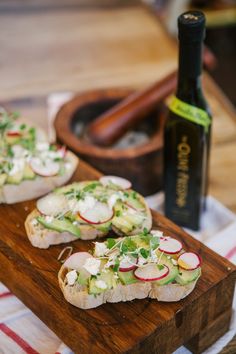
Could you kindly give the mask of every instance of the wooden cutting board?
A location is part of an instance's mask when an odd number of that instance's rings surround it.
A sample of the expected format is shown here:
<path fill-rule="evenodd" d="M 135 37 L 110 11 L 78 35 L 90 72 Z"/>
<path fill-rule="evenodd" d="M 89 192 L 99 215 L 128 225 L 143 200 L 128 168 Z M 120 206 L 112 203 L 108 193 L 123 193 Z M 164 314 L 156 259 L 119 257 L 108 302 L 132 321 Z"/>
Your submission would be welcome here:
<path fill-rule="evenodd" d="M 182 241 L 186 249 L 198 252 L 203 260 L 203 274 L 192 294 L 182 301 L 175 303 L 165 303 L 147 299 L 115 304 L 106 304 L 92 310 L 81 310 L 71 305 L 65 301 L 58 285 L 57 276 L 60 265 L 57 258 L 64 245 L 54 246 L 47 250 L 43 250 L 32 247 L 27 238 L 24 227 L 24 221 L 27 215 L 35 206 L 35 201 L 10 205 L 0 205 L 0 222 L 0 280 L 18 297 L 75 352 L 80 354 L 115 353 L 170 353 L 182 344 L 186 344 L 195 353 L 200 353 L 211 344 L 227 330 L 229 325 L 234 288 L 236 269 L 232 264 L 197 241 L 171 222 L 156 212 L 153 212 L 153 221 L 154 227 L 158 228 Z M 73 178 L 73 181 L 98 178 L 101 174 L 82 161 Z M 87 250 L 92 246 L 92 242 L 78 241 L 71 243 L 75 251 Z"/>

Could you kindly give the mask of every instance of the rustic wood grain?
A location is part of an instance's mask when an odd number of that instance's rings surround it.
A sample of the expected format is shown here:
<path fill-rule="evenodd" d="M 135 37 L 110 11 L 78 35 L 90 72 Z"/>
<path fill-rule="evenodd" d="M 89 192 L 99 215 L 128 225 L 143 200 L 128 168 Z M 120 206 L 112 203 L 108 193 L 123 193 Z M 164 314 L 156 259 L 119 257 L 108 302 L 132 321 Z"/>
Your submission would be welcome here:
<path fill-rule="evenodd" d="M 70 347 L 77 353 L 170 353 L 181 345 L 188 342 L 195 353 L 199 353 L 208 346 L 227 330 L 229 324 L 232 302 L 236 269 L 232 264 L 184 232 L 170 221 L 153 211 L 154 226 L 181 240 L 186 248 L 198 252 L 203 260 L 203 273 L 194 291 L 185 299 L 176 303 L 163 303 L 148 299 L 116 304 L 105 304 L 98 308 L 89 310 L 81 310 L 67 303 L 64 299 L 57 282 L 57 273 L 60 267 L 57 258 L 64 245 L 54 246 L 47 250 L 42 250 L 32 247 L 27 238 L 24 228 L 24 221 L 27 215 L 35 206 L 35 201 L 10 205 L 0 205 L 0 212 L 1 221 L 0 228 L 0 280 L 18 297 Z M 97 178 L 100 174 L 82 161 L 72 180 L 80 180 Z M 75 251 L 87 250 L 92 246 L 92 242 L 78 241 L 71 244 Z M 220 315 L 224 321 L 218 320 Z"/>
<path fill-rule="evenodd" d="M 53 91 L 68 90 L 81 91 L 94 88 L 117 86 L 139 87 L 150 83 L 164 76 L 177 67 L 177 53 L 171 39 L 168 40 L 164 29 L 150 13 L 141 6 L 132 6 L 123 8 L 95 9 L 66 9 L 62 11 L 36 11 L 29 14 L 22 12 L 17 13 L 13 11 L 8 13 L 0 12 L 0 45 L 1 49 L 0 58 L 4 65 L 0 66 L 0 99 L 47 94 Z"/>

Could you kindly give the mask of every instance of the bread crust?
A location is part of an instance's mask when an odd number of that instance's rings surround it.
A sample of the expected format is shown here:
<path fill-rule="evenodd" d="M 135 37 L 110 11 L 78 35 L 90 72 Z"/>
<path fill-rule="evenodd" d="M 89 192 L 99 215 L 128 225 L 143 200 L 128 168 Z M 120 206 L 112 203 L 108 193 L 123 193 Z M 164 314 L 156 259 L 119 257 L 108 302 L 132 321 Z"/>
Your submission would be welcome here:
<path fill-rule="evenodd" d="M 75 236 L 67 232 L 63 232 L 61 233 L 57 231 L 51 230 L 45 228 L 39 224 L 35 225 L 32 221 L 37 217 L 41 215 L 36 208 L 27 216 L 25 223 L 25 227 L 27 235 L 31 243 L 35 247 L 47 249 L 51 245 L 55 245 L 63 243 L 67 243 L 79 239 Z M 96 238 L 101 238 L 106 236 L 108 232 L 101 231 L 97 229 L 92 225 L 86 224 L 81 224 L 80 227 L 81 234 L 79 238 L 84 240 L 92 240 Z M 135 228 L 129 235 L 133 235 L 137 234 L 142 231 L 145 226 L 149 231 L 152 226 L 152 218 L 150 210 L 147 205 L 144 198 L 139 194 L 140 199 L 145 207 L 145 212 L 147 216 L 141 228 Z M 113 231 L 120 236 L 125 236 L 122 232 L 113 226 L 112 227 Z"/>
<path fill-rule="evenodd" d="M 78 237 L 68 232 L 59 232 L 52 230 L 47 229 L 38 223 L 39 224 L 35 225 L 31 222 L 37 217 L 41 215 L 36 208 L 27 216 L 25 223 L 25 227 L 27 235 L 32 245 L 39 248 L 45 249 L 52 245 L 57 245 L 62 243 L 66 243 L 77 240 Z M 104 236 L 104 233 L 98 230 L 87 225 L 81 225 L 80 228 L 81 232 L 80 239 L 85 240 L 90 240 Z"/>
<path fill-rule="evenodd" d="M 59 285 L 66 300 L 71 304 L 82 309 L 89 309 L 97 307 L 105 303 L 114 303 L 134 300 L 135 299 L 139 299 L 150 298 L 165 302 L 177 302 L 184 298 L 192 292 L 196 284 L 198 279 L 186 285 L 173 284 L 161 285 L 156 285 L 155 282 L 140 282 L 128 285 L 119 284 L 113 289 L 106 291 L 95 297 L 94 295 L 88 294 L 86 286 L 82 286 L 77 283 L 73 286 L 69 286 L 66 281 L 66 276 L 68 269 L 62 265 L 58 274 Z"/>
<path fill-rule="evenodd" d="M 38 176 L 32 180 L 26 180 L 22 181 L 19 185 L 9 184 L 5 184 L 0 190 L 0 203 L 4 203 L 11 204 L 25 201 L 37 198 L 46 194 L 53 190 L 53 189 L 62 185 L 69 181 L 77 167 L 79 160 L 76 155 L 69 151 L 67 151 L 66 160 L 70 165 L 66 171 L 64 175 L 60 176 L 44 177 Z"/>

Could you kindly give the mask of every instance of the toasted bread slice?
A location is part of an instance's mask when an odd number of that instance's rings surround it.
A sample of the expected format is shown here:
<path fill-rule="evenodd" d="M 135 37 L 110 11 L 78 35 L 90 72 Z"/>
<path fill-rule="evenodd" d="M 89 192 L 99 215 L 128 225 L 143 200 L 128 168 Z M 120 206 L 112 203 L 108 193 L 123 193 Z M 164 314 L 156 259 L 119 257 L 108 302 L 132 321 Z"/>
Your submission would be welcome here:
<path fill-rule="evenodd" d="M 137 283 L 128 285 L 118 284 L 116 288 L 107 291 L 95 296 L 87 292 L 87 287 L 79 284 L 72 286 L 68 285 L 66 279 L 67 269 L 62 266 L 58 275 L 59 285 L 66 300 L 73 305 L 82 309 L 89 309 L 97 307 L 105 303 L 113 303 L 130 301 L 136 299 L 150 298 L 165 302 L 177 302 L 189 295 L 194 290 L 197 280 L 185 285 L 173 284 L 158 286 L 150 282 Z"/>
<path fill-rule="evenodd" d="M 67 164 L 67 168 L 64 174 L 50 177 L 44 177 L 38 176 L 32 180 L 24 180 L 19 184 L 4 184 L 0 189 L 0 203 L 4 203 L 11 204 L 24 201 L 33 199 L 44 195 L 48 193 L 55 188 L 60 186 L 64 184 L 69 181 L 75 171 L 78 164 L 79 160 L 76 155 L 69 151 L 67 151 L 65 162 Z"/>
<path fill-rule="evenodd" d="M 77 236 L 73 235 L 72 233 L 50 229 L 45 227 L 41 224 L 35 221 L 41 215 L 39 211 L 35 208 L 28 216 L 25 222 L 25 226 L 28 237 L 33 246 L 41 248 L 47 248 L 52 245 L 73 241 L 79 238 L 83 240 L 91 240 L 96 238 L 100 238 L 106 236 L 112 229 L 118 236 L 124 236 L 125 232 L 122 229 L 122 224 L 119 228 L 119 225 L 113 225 L 113 217 L 110 221 L 110 225 L 109 228 L 103 228 L 101 224 L 96 225 L 96 224 L 87 222 L 83 220 L 79 219 L 79 223 L 78 227 L 81 235 Z M 132 235 L 137 234 L 145 229 L 150 230 L 152 225 L 152 219 L 150 210 L 143 197 L 136 192 L 138 198 L 141 203 L 143 208 L 141 213 L 143 217 L 143 222 L 139 225 L 134 225 L 132 229 L 131 228 L 127 235 Z M 85 187 L 90 183 L 94 181 L 83 181 L 75 184 Z M 69 186 L 67 186 L 62 189 L 68 190 Z"/>
<path fill-rule="evenodd" d="M 200 265 L 194 270 L 187 271 L 180 267 L 178 259 L 181 255 L 186 254 L 190 255 L 192 252 L 185 252 L 181 246 L 174 254 L 165 253 L 160 250 L 163 245 L 167 248 L 167 244 L 172 246 L 177 244 L 172 237 L 165 238 L 160 234 L 148 234 L 144 233 L 134 236 L 115 239 L 110 239 L 102 243 L 96 241 L 93 256 L 89 253 L 85 252 L 78 252 L 70 256 L 61 267 L 58 274 L 59 285 L 66 300 L 74 306 L 84 309 L 88 309 L 96 307 L 108 302 L 112 303 L 128 301 L 139 299 L 150 298 L 166 302 L 175 302 L 184 298 L 192 292 L 201 274 L 201 270 Z"/>

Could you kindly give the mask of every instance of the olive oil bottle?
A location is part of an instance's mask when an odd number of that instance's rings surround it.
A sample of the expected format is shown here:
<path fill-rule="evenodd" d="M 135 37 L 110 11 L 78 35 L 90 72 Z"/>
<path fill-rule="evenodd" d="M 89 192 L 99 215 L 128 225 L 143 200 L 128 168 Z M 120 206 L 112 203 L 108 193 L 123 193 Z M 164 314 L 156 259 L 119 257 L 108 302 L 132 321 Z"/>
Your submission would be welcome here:
<path fill-rule="evenodd" d="M 201 213 L 205 205 L 205 199 L 207 191 L 208 177 L 208 168 L 210 141 L 211 125 L 211 118 L 208 106 L 203 95 L 201 83 L 202 59 L 202 46 L 205 34 L 205 17 L 203 13 L 199 11 L 189 11 L 179 16 L 178 21 L 179 51 L 179 61 L 178 80 L 176 96 L 172 98 L 169 107 L 169 112 L 165 127 L 164 136 L 164 179 L 165 201 L 165 215 L 178 224 L 195 230 L 199 230 Z"/>

